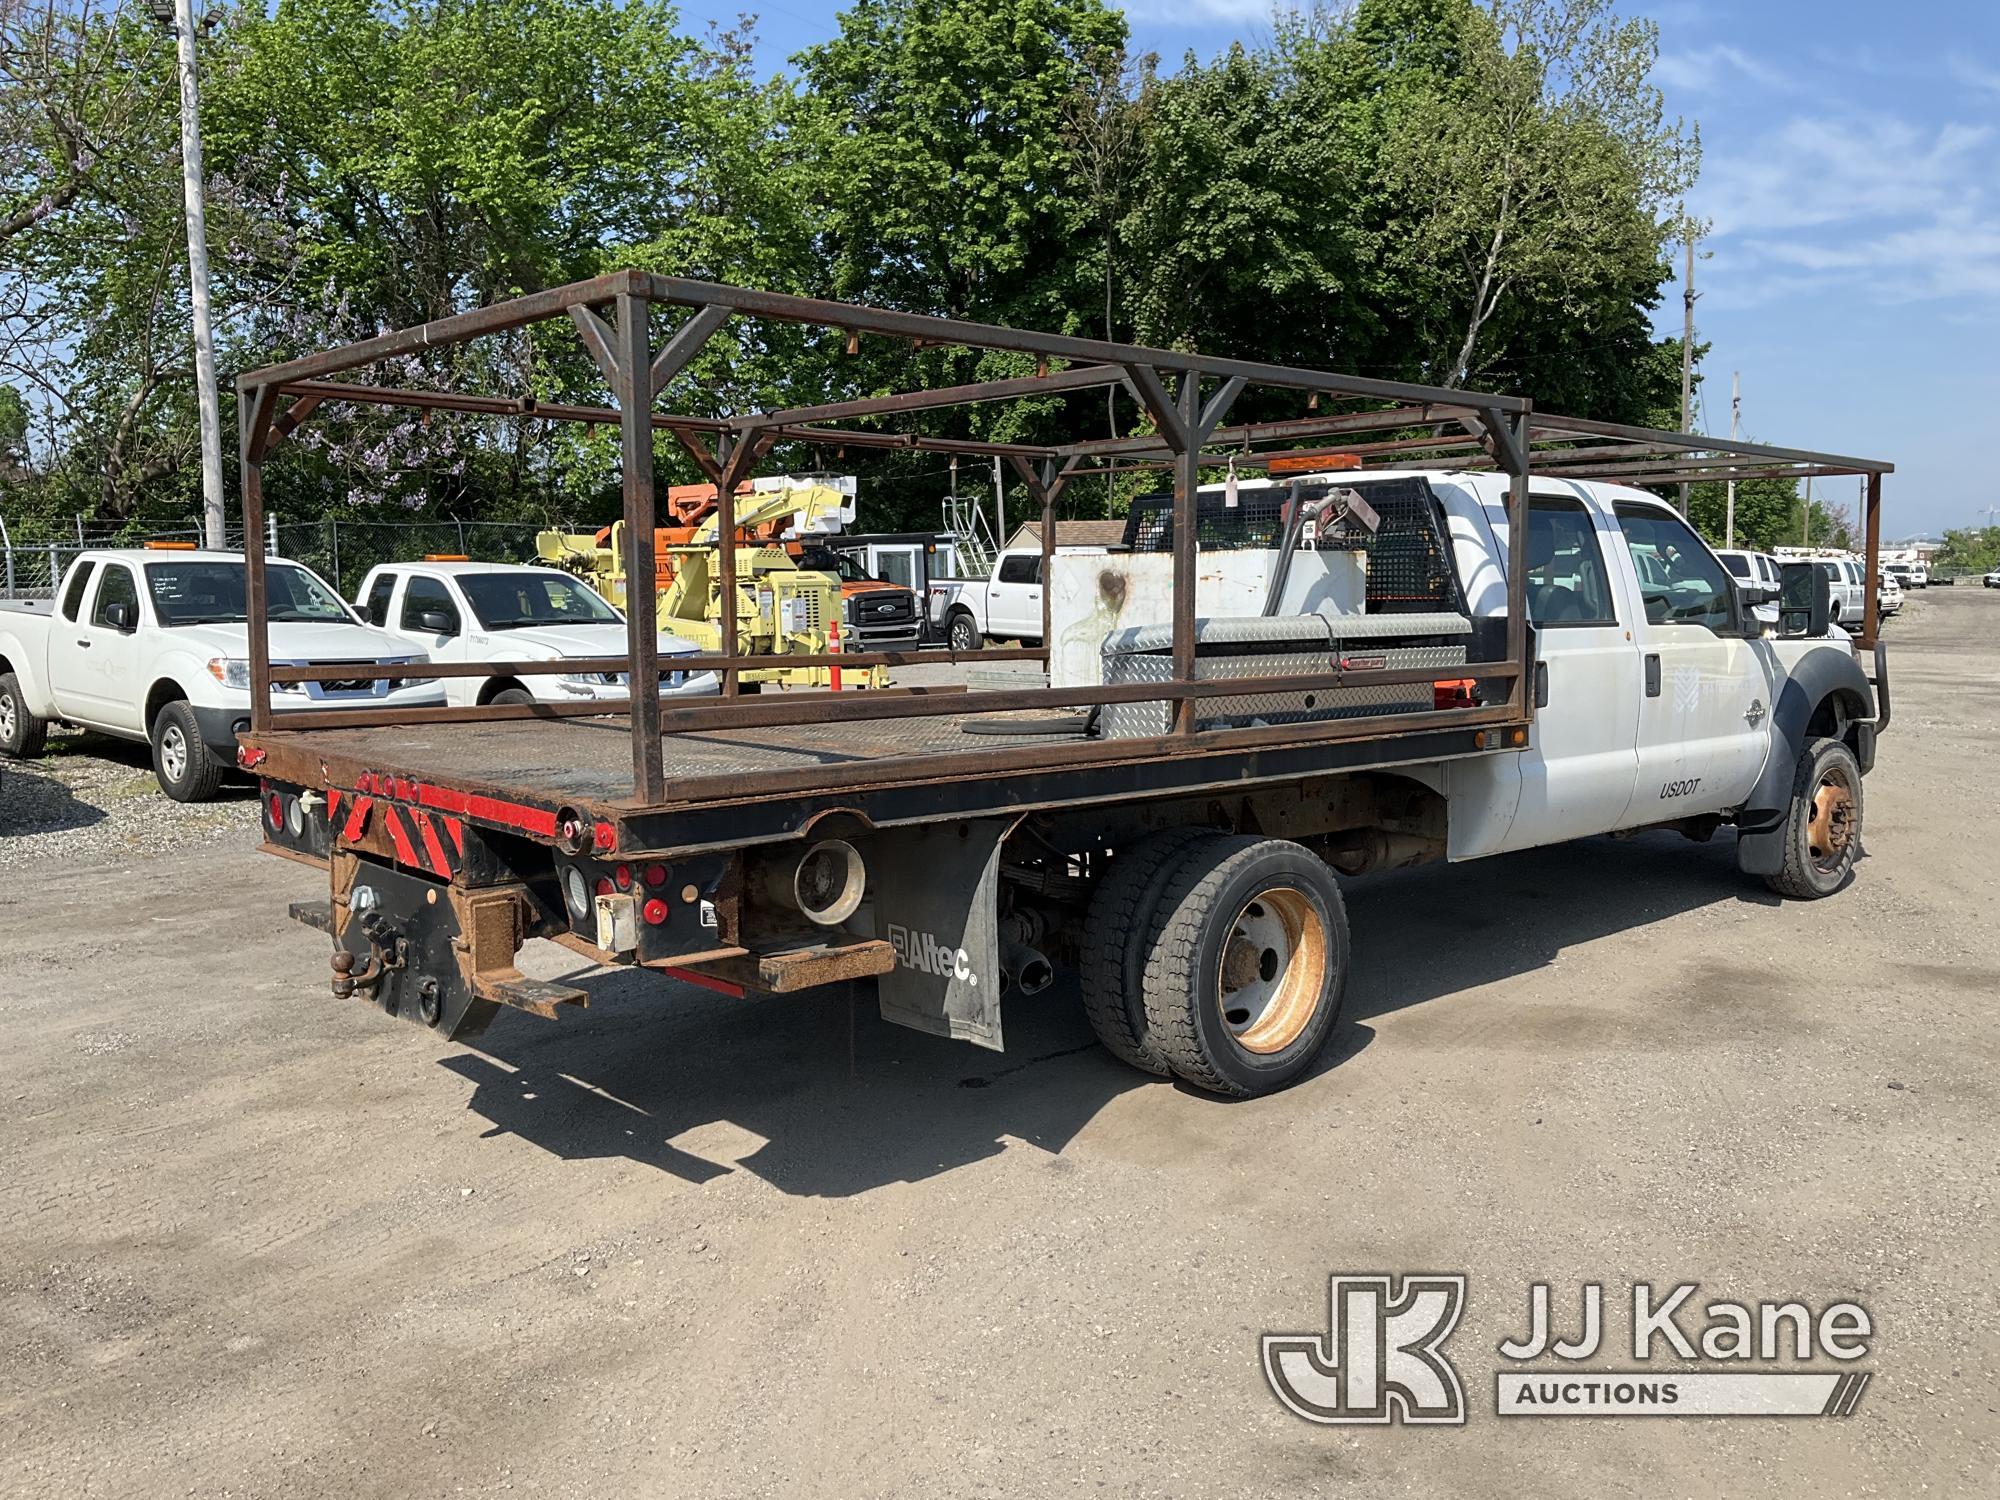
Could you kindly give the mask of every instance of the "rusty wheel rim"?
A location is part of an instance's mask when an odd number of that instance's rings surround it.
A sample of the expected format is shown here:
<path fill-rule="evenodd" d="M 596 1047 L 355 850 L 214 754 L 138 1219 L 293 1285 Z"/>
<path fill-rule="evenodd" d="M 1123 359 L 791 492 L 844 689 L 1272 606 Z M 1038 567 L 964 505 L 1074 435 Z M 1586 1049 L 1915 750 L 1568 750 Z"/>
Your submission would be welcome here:
<path fill-rule="evenodd" d="M 1218 1007 L 1224 1024 L 1236 1044 L 1252 1054 L 1266 1055 L 1282 1051 L 1306 1030 L 1325 990 L 1330 947 L 1327 925 L 1316 904 L 1303 892 L 1291 887 L 1274 887 L 1252 895 L 1233 919 L 1218 962 L 1217 981 Z"/>
<path fill-rule="evenodd" d="M 1857 801 L 1852 783 L 1844 767 L 1831 767 L 1822 773 L 1812 797 L 1812 813 L 1807 830 L 1808 851 L 1815 868 L 1823 873 L 1830 873 L 1840 866 L 1848 853 L 1857 829 Z"/>

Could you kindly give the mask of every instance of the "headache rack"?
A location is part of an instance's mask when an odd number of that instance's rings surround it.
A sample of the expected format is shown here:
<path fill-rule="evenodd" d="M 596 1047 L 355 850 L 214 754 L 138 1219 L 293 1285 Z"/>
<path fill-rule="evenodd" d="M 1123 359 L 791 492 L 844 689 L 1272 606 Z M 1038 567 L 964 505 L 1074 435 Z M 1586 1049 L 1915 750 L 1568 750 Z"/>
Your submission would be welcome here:
<path fill-rule="evenodd" d="M 911 689 L 740 697 L 739 675 L 771 661 L 733 651 L 673 661 L 672 671 L 720 673 L 720 699 L 689 704 L 641 694 L 590 737 L 599 761 L 607 730 L 629 736 L 630 778 L 603 802 L 632 813 L 687 805 L 710 792 L 741 800 L 870 784 L 921 787 L 939 780 L 1131 765 L 1144 759 L 1302 751 L 1382 735 L 1432 746 L 1449 730 L 1458 753 L 1524 742 L 1533 711 L 1524 516 L 1534 476 L 1603 479 L 1641 486 L 1766 477 L 1864 476 L 1869 581 L 1865 641 L 1873 643 L 1880 491 L 1888 463 L 1545 415 L 1527 399 L 1038 332 L 623 270 L 245 373 L 237 379 L 250 638 L 253 764 L 289 732 L 608 715 L 601 702 L 271 712 L 273 684 L 608 671 L 651 681 L 660 671 L 651 610 L 631 608 L 624 656 L 556 661 L 315 668 L 271 663 L 266 618 L 263 469 L 272 449 L 329 402 L 612 426 L 620 433 L 625 576 L 655 577 L 655 440 L 664 433 L 717 488 L 719 577 L 735 576 L 735 492 L 773 453 L 876 448 L 969 456 L 1005 464 L 1037 505 L 1046 578 L 1063 494 L 1077 479 L 1170 468 L 1173 494 L 1140 502 L 1127 525 L 1132 549 L 1172 553 L 1172 620 L 1162 621 L 1161 680 L 1063 688 Z M 1448 665 L 1344 668 L 1341 660 L 1257 683 L 1269 694 L 1339 693 L 1394 706 L 1344 718 L 1204 728 L 1203 702 L 1242 695 L 1242 684 L 1197 673 L 1196 567 L 1199 551 L 1272 544 L 1290 488 L 1281 476 L 1237 514 L 1198 491 L 1205 475 L 1304 467 L 1320 451 L 1385 517 L 1370 552 L 1369 611 L 1418 614 L 1463 610 L 1434 498 L 1416 471 L 1496 471 L 1507 475 L 1511 542 L 1505 619 L 1478 623 L 1470 659 Z M 699 351 L 734 320 L 815 327 L 854 352 L 864 337 L 1014 356 L 1024 373 L 962 385 L 764 411 L 697 414 L 656 410 Z M 352 377 L 372 366 L 549 321 L 570 322 L 605 380 L 610 404 L 586 405 L 385 386 Z M 1106 390 L 1123 392 L 1151 430 L 1130 437 L 1051 443 L 985 441 L 878 425 L 980 403 L 1074 397 L 1078 423 L 1103 412 Z M 1112 739 L 1034 733 L 948 742 L 938 722 L 1159 702 L 1171 706 L 1157 733 Z M 909 649 L 784 658 L 788 665 L 866 668 L 936 662 L 1049 661 L 1049 590 L 1044 589 L 1042 645 L 958 653 Z M 1400 690 L 1427 685 L 1478 689 L 1449 707 L 1411 708 Z M 766 770 L 700 772 L 714 745 L 736 743 Z M 1251 390 L 1261 410 L 1302 413 L 1231 425 L 1226 419 Z M 721 641 L 738 641 L 736 590 L 720 590 Z M 655 307 L 687 314 L 660 342 Z M 812 729 L 827 745 L 786 762 Z M 361 765 L 381 741 L 371 736 L 345 758 Z"/>

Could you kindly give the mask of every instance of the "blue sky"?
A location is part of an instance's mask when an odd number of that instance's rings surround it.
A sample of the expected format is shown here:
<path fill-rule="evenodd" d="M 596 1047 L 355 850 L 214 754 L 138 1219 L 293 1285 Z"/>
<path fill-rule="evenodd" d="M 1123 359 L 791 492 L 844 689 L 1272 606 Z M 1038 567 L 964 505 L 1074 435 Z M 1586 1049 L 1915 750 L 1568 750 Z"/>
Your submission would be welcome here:
<path fill-rule="evenodd" d="M 1627 0 L 1625 13 L 1649 15 L 1661 25 L 1660 82 L 1671 109 L 1701 124 L 1706 166 L 1691 207 L 1715 224 L 1696 272 L 1698 337 L 1711 344 L 1702 413 L 1709 431 L 1728 431 L 1730 372 L 1742 373 L 1744 433 L 1767 441 L 1892 460 L 1898 470 L 1885 481 L 1885 535 L 1898 536 L 1984 522 L 1986 506 L 2000 506 L 2000 482 L 1984 459 L 2000 426 L 2000 0 L 1908 0 L 1898 7 L 1857 0 Z M 1190 48 L 1203 55 L 1269 34 L 1269 0 L 1133 0 L 1126 7 L 1137 47 L 1173 61 Z M 767 65 L 835 33 L 840 5 L 821 0 L 728 4 L 682 0 L 690 26 L 755 9 Z M 1679 331 L 1680 287 L 1670 286 L 1657 316 L 1663 328 Z M 1855 480 L 1832 480 L 1833 498 L 1853 501 Z"/>

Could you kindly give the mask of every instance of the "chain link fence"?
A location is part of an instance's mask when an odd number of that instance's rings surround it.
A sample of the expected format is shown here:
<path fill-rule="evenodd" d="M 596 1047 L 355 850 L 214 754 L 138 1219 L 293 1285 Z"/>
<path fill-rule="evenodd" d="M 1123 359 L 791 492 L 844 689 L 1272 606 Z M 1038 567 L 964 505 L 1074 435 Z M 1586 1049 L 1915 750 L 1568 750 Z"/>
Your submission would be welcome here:
<path fill-rule="evenodd" d="M 440 520 L 418 521 L 349 520 L 336 517 L 290 524 L 273 516 L 266 534 L 267 551 L 306 564 L 352 599 L 369 569 L 378 565 L 443 555 L 493 562 L 528 562 L 535 557 L 536 524 Z M 50 599 L 78 553 L 91 548 L 136 547 L 148 542 L 202 543 L 203 533 L 197 524 L 155 530 L 77 520 L 71 530 L 55 535 L 43 526 L 30 535 L 0 519 L 0 598 L 16 600 Z M 240 525 L 226 529 L 227 548 L 240 551 L 243 540 Z"/>

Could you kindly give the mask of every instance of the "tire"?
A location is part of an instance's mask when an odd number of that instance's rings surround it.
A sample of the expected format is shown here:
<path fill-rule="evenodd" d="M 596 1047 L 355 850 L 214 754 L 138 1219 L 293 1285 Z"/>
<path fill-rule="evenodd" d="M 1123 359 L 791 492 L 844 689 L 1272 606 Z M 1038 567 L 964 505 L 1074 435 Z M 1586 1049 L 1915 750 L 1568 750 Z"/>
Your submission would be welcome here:
<path fill-rule="evenodd" d="M 1160 934 L 1146 965 L 1143 988 L 1150 1040 L 1180 1078 L 1199 1089 L 1237 1097 L 1261 1096 L 1289 1086 L 1309 1070 L 1336 1029 L 1350 967 L 1348 923 L 1337 885 L 1325 863 L 1290 841 L 1220 836 L 1197 845 L 1184 855 L 1162 893 Z"/>
<path fill-rule="evenodd" d="M 488 700 L 489 704 L 531 704 L 536 701 L 531 693 L 523 688 L 516 687 L 502 690 L 494 695 Z"/>
<path fill-rule="evenodd" d="M 952 613 L 948 623 L 948 642 L 950 650 L 961 653 L 980 650 L 984 643 L 974 615 L 962 610 Z"/>
<path fill-rule="evenodd" d="M 40 756 L 45 746 L 49 722 L 29 712 L 15 673 L 0 674 L 0 753 L 12 758 L 28 759 Z"/>
<path fill-rule="evenodd" d="M 1784 861 L 1780 872 L 1765 877 L 1770 888 L 1781 896 L 1801 900 L 1817 900 L 1833 894 L 1847 881 L 1860 845 L 1863 823 L 1862 773 L 1853 751 L 1842 741 L 1820 737 L 1809 742 L 1799 760 L 1784 830 Z"/>
<path fill-rule="evenodd" d="M 1143 994 L 1145 965 L 1159 931 L 1159 896 L 1189 848 L 1215 836 L 1210 828 L 1180 827 L 1147 834 L 1117 853 L 1092 896 L 1083 927 L 1083 954 L 1079 978 L 1085 1013 L 1096 1036 L 1108 1051 L 1128 1064 L 1161 1077 L 1172 1076 L 1172 1067 L 1151 1040 Z"/>
<path fill-rule="evenodd" d="M 155 717 L 150 737 L 154 770 L 162 790 L 173 800 L 187 804 L 212 800 L 219 791 L 228 768 L 203 743 L 193 711 L 183 699 L 166 704 Z"/>

